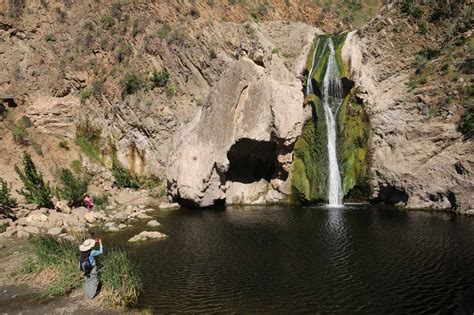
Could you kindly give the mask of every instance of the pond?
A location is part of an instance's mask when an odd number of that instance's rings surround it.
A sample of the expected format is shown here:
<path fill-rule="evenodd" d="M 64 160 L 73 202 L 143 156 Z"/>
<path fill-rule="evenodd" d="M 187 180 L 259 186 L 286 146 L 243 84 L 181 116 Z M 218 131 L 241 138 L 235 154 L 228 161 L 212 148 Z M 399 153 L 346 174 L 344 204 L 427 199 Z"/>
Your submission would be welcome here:
<path fill-rule="evenodd" d="M 138 307 L 160 312 L 293 312 L 323 312 L 352 313 L 356 311 L 374 313 L 453 312 L 461 295 L 474 284 L 474 218 L 447 213 L 419 211 L 406 211 L 387 207 L 366 205 L 348 206 L 339 209 L 319 207 L 279 206 L 217 207 L 200 211 L 184 209 L 151 213 L 162 225 L 157 229 L 169 235 L 169 239 L 138 244 L 126 244 L 127 239 L 146 227 L 138 225 L 129 230 L 105 237 L 108 242 L 125 244 L 139 264 L 143 276 L 144 288 Z"/>

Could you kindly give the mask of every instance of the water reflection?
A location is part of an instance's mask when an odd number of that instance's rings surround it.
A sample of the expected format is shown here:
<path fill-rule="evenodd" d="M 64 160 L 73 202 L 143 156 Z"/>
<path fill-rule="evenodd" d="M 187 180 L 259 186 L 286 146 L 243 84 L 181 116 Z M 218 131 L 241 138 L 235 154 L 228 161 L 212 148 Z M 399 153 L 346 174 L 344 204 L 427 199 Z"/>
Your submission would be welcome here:
<path fill-rule="evenodd" d="M 271 311 L 352 313 L 358 311 L 377 313 L 444 312 L 453 310 L 456 297 L 474 282 L 474 252 L 474 222 L 469 218 L 438 213 L 403 211 L 397 209 L 368 206 L 352 206 L 340 209 L 309 207 L 279 206 L 255 207 L 233 207 L 199 211 L 185 210 L 155 214 L 161 223 L 160 230 L 171 237 L 167 240 L 130 246 L 144 273 L 145 292 L 140 301 L 140 306 L 150 308 L 157 312 L 267 312 Z M 117 241 L 130 236 L 135 230 L 112 236 Z M 136 226 L 137 232 L 144 227 Z"/>

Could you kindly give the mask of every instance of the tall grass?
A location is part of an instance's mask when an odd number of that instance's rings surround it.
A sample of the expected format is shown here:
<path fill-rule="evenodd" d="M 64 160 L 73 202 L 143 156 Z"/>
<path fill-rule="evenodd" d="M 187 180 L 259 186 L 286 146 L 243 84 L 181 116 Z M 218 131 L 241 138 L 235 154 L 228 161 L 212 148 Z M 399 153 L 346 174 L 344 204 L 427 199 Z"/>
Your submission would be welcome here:
<path fill-rule="evenodd" d="M 79 255 L 78 246 L 82 242 L 78 239 L 73 241 L 54 238 L 50 236 L 42 235 L 30 239 L 30 245 L 33 256 L 25 260 L 19 270 L 19 275 L 22 280 L 35 279 L 43 285 L 42 296 L 49 298 L 65 295 L 76 289 L 81 288 L 84 282 L 82 273 L 79 269 Z M 102 290 L 98 297 L 107 305 L 118 306 L 122 307 L 136 303 L 141 289 L 141 282 L 136 265 L 131 260 L 124 250 L 105 247 L 104 254 L 96 259 L 99 270 L 99 278 L 102 283 Z"/>

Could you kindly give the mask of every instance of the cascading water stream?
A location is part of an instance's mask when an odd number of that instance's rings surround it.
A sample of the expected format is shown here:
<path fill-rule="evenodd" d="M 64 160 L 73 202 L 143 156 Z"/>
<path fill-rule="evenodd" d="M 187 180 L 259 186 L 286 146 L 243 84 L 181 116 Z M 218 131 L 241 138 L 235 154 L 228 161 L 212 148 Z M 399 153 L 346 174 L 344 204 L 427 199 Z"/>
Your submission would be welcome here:
<path fill-rule="evenodd" d="M 328 38 L 326 44 L 330 51 L 328 58 L 327 65 L 322 88 L 322 99 L 325 115 L 327 130 L 327 147 L 329 167 L 328 171 L 329 175 L 328 188 L 328 205 L 333 207 L 342 206 L 342 199 L 341 178 L 338 164 L 336 147 L 337 139 L 336 122 L 337 112 L 342 102 L 343 96 L 343 89 L 335 54 L 334 45 L 332 39 Z M 315 62 L 321 62 L 315 60 L 316 53 L 319 43 L 319 39 L 316 45 L 312 68 L 309 75 L 307 87 L 308 87 L 307 93 L 313 92 L 311 79 L 313 75 Z"/>
<path fill-rule="evenodd" d="M 343 90 L 336 59 L 334 47 L 332 39 L 330 37 L 327 42 L 330 50 L 330 53 L 328 59 L 326 72 L 324 77 L 322 94 L 323 98 L 323 103 L 325 114 L 327 130 L 327 145 L 329 164 L 329 186 L 328 192 L 329 206 L 342 206 L 341 178 L 338 164 L 336 148 L 337 139 L 336 126 L 336 116 L 343 97 Z"/>

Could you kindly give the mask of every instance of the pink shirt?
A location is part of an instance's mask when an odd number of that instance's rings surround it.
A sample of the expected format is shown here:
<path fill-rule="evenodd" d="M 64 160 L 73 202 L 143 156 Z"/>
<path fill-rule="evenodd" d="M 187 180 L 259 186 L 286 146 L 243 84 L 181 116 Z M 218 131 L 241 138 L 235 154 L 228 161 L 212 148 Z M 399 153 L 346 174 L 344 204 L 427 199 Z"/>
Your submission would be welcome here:
<path fill-rule="evenodd" d="M 84 200 L 89 206 L 93 206 L 94 204 L 92 199 L 88 197 L 85 197 Z"/>

